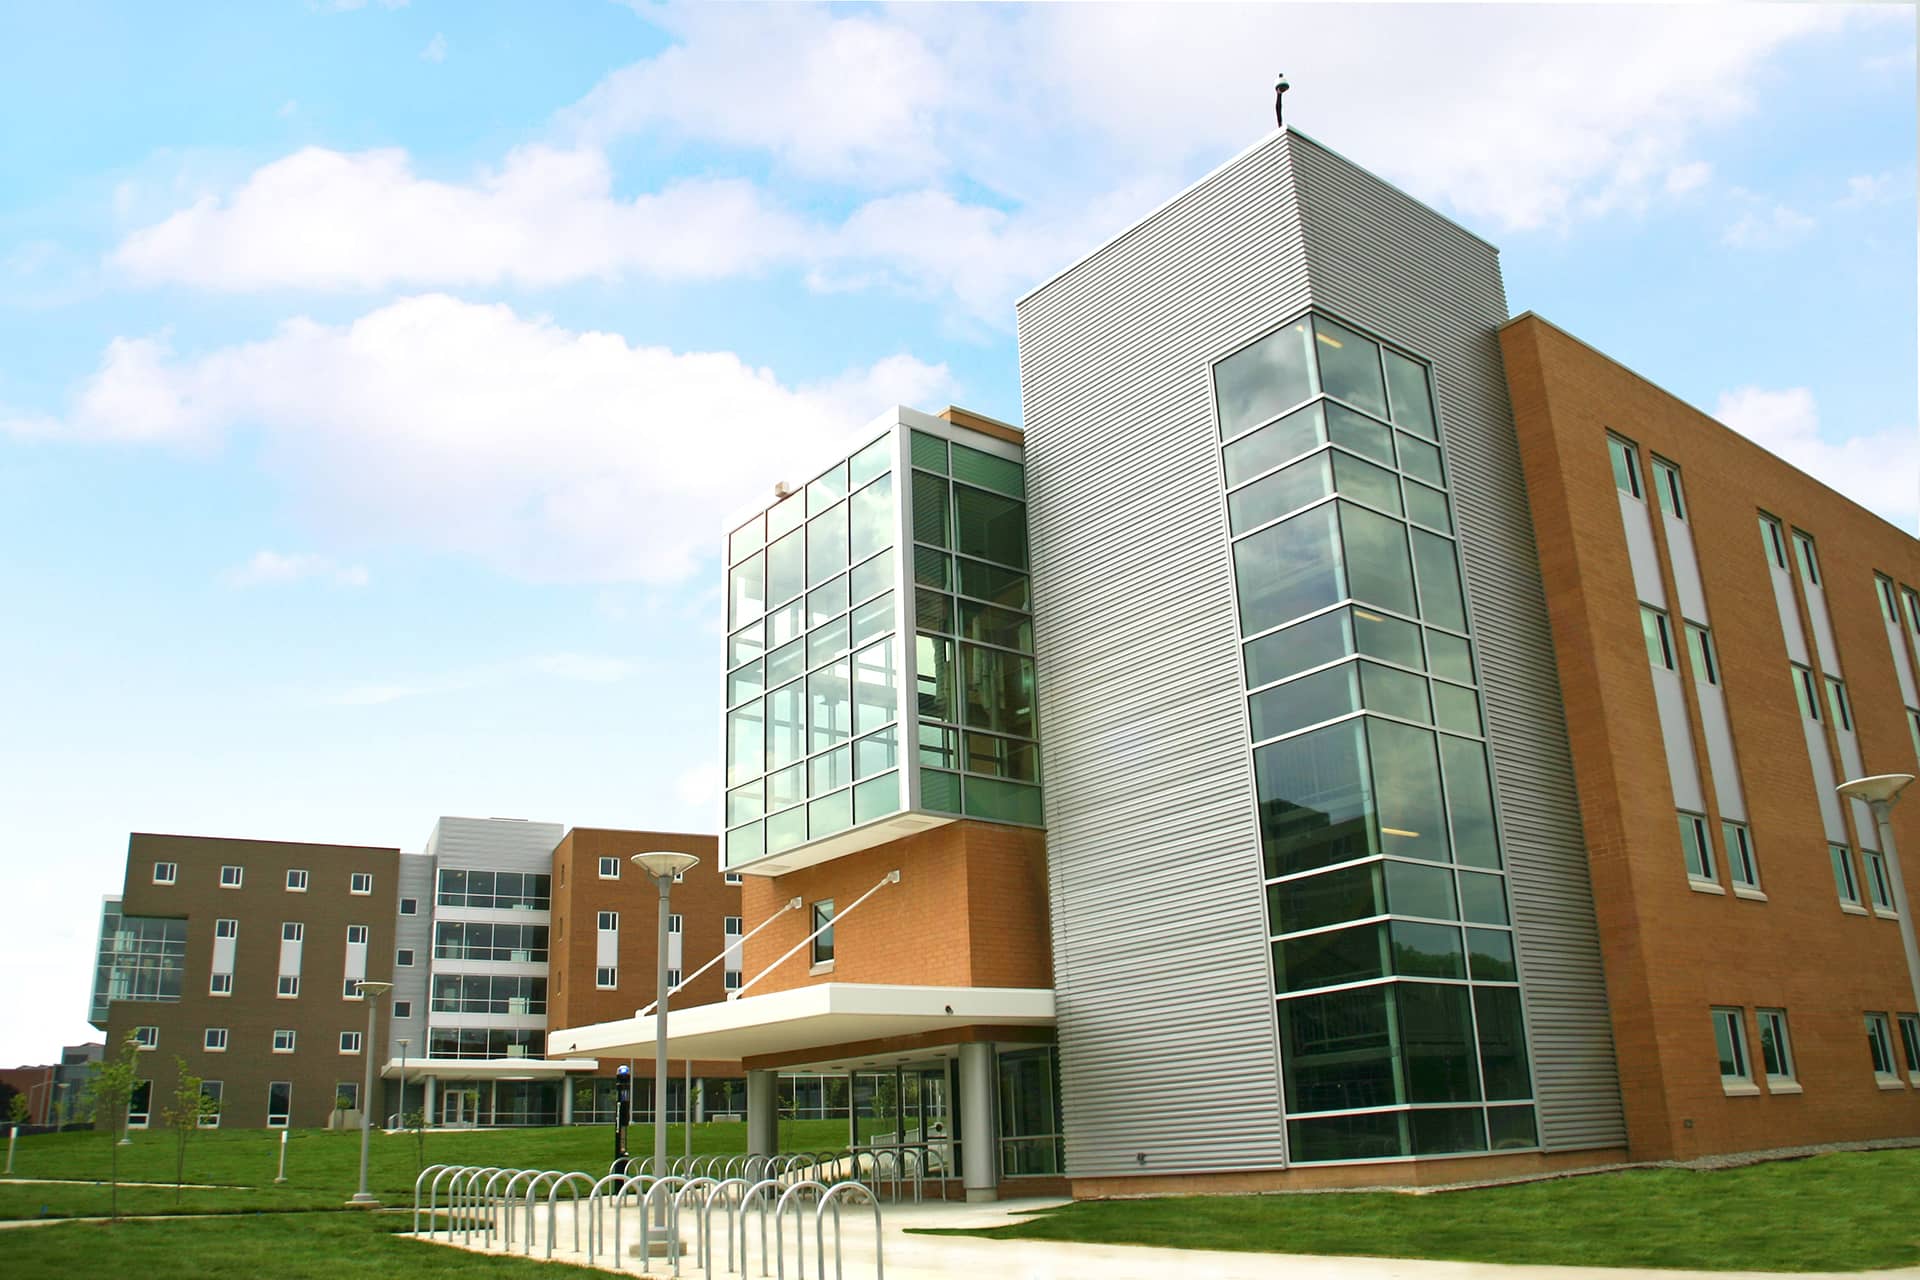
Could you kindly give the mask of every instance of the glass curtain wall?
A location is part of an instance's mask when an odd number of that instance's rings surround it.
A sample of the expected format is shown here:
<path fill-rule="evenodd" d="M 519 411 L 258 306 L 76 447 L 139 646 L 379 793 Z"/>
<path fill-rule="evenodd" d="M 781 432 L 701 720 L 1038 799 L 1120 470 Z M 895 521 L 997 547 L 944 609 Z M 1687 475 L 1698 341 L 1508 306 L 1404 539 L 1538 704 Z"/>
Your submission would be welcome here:
<path fill-rule="evenodd" d="M 1444 453 L 1427 364 L 1320 315 L 1305 315 L 1218 362 L 1213 369 L 1246 681 L 1291 1160 L 1302 1163 L 1525 1149 L 1538 1145 L 1507 889 L 1496 825 L 1477 672 L 1458 562 Z"/>
<path fill-rule="evenodd" d="M 928 433 L 910 432 L 914 665 L 921 808 L 1037 827 L 1042 821 L 1023 464 Z"/>
<path fill-rule="evenodd" d="M 732 532 L 728 540 L 726 701 L 727 821 L 726 861 L 730 866 L 829 836 L 900 809 L 903 804 L 899 752 L 894 544 L 897 524 L 893 437 L 889 432 Z"/>

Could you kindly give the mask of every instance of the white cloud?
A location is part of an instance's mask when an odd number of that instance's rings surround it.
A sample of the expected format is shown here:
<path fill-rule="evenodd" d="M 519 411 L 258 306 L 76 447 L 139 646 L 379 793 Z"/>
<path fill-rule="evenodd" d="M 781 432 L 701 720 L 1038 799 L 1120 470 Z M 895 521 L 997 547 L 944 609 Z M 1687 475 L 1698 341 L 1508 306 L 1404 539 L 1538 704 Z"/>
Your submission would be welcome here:
<path fill-rule="evenodd" d="M 365 566 L 341 564 L 329 557 L 315 553 L 284 554 L 264 549 L 257 552 L 244 564 L 222 575 L 229 585 L 241 588 L 287 584 L 310 578 L 325 578 L 340 586 L 363 587 L 371 580 Z"/>
<path fill-rule="evenodd" d="M 1814 395 L 1805 387 L 1774 389 L 1746 386 L 1720 394 L 1714 416 L 1784 460 L 1912 533 L 1920 522 L 1920 431 L 1911 425 L 1862 432 L 1836 442 L 1822 434 Z"/>
<path fill-rule="evenodd" d="M 941 403 L 953 387 L 946 369 L 900 354 L 820 384 L 789 386 L 727 352 L 681 352 L 630 345 L 617 334 L 574 331 L 497 306 L 426 295 L 401 299 L 340 326 L 291 319 L 269 338 L 189 357 L 174 353 L 165 337 L 116 339 L 63 418 L 0 419 L 0 430 L 43 436 L 174 443 L 211 450 L 233 432 L 258 432 L 263 464 L 325 537 L 392 540 L 462 554 L 530 580 L 677 582 L 717 547 L 724 519 L 804 468 L 887 405 Z"/>
<path fill-rule="evenodd" d="M 1680 195 L 1704 186 L 1711 179 L 1712 165 L 1704 161 L 1695 161 L 1673 167 L 1667 174 L 1663 185 L 1668 195 Z"/>
<path fill-rule="evenodd" d="M 1727 246 L 1740 249 L 1779 249 L 1796 242 L 1811 232 L 1816 224 L 1814 219 L 1781 202 L 1767 207 L 1749 208 L 1723 230 L 1721 240 Z"/>
<path fill-rule="evenodd" d="M 1857 208 L 1878 204 L 1895 196 L 1894 186 L 1896 179 L 1891 171 L 1876 174 L 1855 175 L 1848 178 L 1846 193 L 1835 202 L 1838 208 Z"/>
<path fill-rule="evenodd" d="M 448 44 L 444 34 L 437 32 L 422 50 L 419 56 L 422 60 L 434 63 L 444 62 L 447 56 Z"/>
<path fill-rule="evenodd" d="M 349 153 L 309 147 L 257 170 L 227 197 L 208 196 L 123 240 L 111 260 L 137 279 L 239 291 L 291 286 L 324 290 L 514 282 L 539 286 L 630 271 L 671 278 L 693 279 L 744 273 L 795 252 L 805 234 L 799 221 L 770 207 L 757 187 L 740 180 L 688 180 L 626 202 L 612 197 L 608 162 L 599 151 L 532 146 L 510 151 L 501 167 L 465 185 L 420 178 L 399 149 Z"/>

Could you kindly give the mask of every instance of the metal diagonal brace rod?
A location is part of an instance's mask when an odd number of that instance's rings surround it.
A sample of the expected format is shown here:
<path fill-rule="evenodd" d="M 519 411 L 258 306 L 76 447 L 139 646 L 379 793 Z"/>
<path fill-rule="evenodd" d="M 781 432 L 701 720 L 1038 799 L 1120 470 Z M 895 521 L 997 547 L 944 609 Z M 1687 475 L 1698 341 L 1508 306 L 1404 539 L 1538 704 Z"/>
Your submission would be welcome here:
<path fill-rule="evenodd" d="M 809 945 L 818 937 L 854 911 L 881 889 L 900 880 L 901 872 L 896 868 L 842 911 L 838 911 L 826 924 L 815 930 L 738 989 L 727 993 L 727 1000 L 737 999 L 780 965 Z"/>
<path fill-rule="evenodd" d="M 670 999 L 715 965 L 721 962 L 730 951 L 743 946 L 744 942 L 775 922 L 787 911 L 800 909 L 804 903 L 802 898 L 796 897 L 791 899 L 763 922 L 728 946 L 698 969 L 689 974 L 682 982 L 670 988 L 668 994 Z M 657 1005 L 657 1000 L 637 1011 L 635 1017 L 646 1017 L 653 1013 Z"/>

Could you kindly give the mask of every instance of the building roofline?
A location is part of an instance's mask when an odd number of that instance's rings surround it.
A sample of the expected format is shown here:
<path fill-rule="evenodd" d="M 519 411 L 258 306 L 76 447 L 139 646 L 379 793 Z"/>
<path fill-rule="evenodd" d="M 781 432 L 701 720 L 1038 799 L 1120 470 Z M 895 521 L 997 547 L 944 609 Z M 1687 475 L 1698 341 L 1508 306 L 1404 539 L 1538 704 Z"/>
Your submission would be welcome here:
<path fill-rule="evenodd" d="M 1253 143 L 1178 191 L 1095 246 L 1072 260 L 1017 297 L 1015 301 L 1016 310 L 1027 301 L 1119 241 L 1124 239 L 1208 183 L 1282 137 L 1300 140 L 1339 160 L 1432 213 L 1451 226 L 1498 254 L 1498 246 L 1399 186 L 1293 126 L 1283 126 L 1267 133 Z"/>
<path fill-rule="evenodd" d="M 1834 496 L 1910 539 L 1920 535 L 1901 526 L 1735 429 L 1693 403 L 1533 310 L 1528 309 L 1514 315 L 1498 328 L 1502 333 L 1527 321 L 1534 322 L 1587 351 L 1666 398 L 1682 406 L 1716 428 L 1815 484 Z"/>
<path fill-rule="evenodd" d="M 349 843 L 318 841 L 299 841 L 260 837 L 243 837 L 204 835 L 179 832 L 159 832 L 135 831 L 129 833 L 129 841 L 139 838 L 186 840 L 209 843 L 240 843 L 279 846 L 291 848 L 321 848 L 400 853 L 399 846 L 371 846 Z"/>

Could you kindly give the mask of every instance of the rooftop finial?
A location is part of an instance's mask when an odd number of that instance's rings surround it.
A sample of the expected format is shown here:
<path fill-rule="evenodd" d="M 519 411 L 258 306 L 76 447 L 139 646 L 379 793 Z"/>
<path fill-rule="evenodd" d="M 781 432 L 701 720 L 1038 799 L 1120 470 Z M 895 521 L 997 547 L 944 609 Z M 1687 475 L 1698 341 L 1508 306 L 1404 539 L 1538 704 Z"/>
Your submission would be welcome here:
<path fill-rule="evenodd" d="M 1283 104 L 1283 96 L 1291 88 L 1283 72 L 1279 73 L 1276 80 L 1274 103 L 1276 122 L 1277 127 L 1284 127 Z"/>

